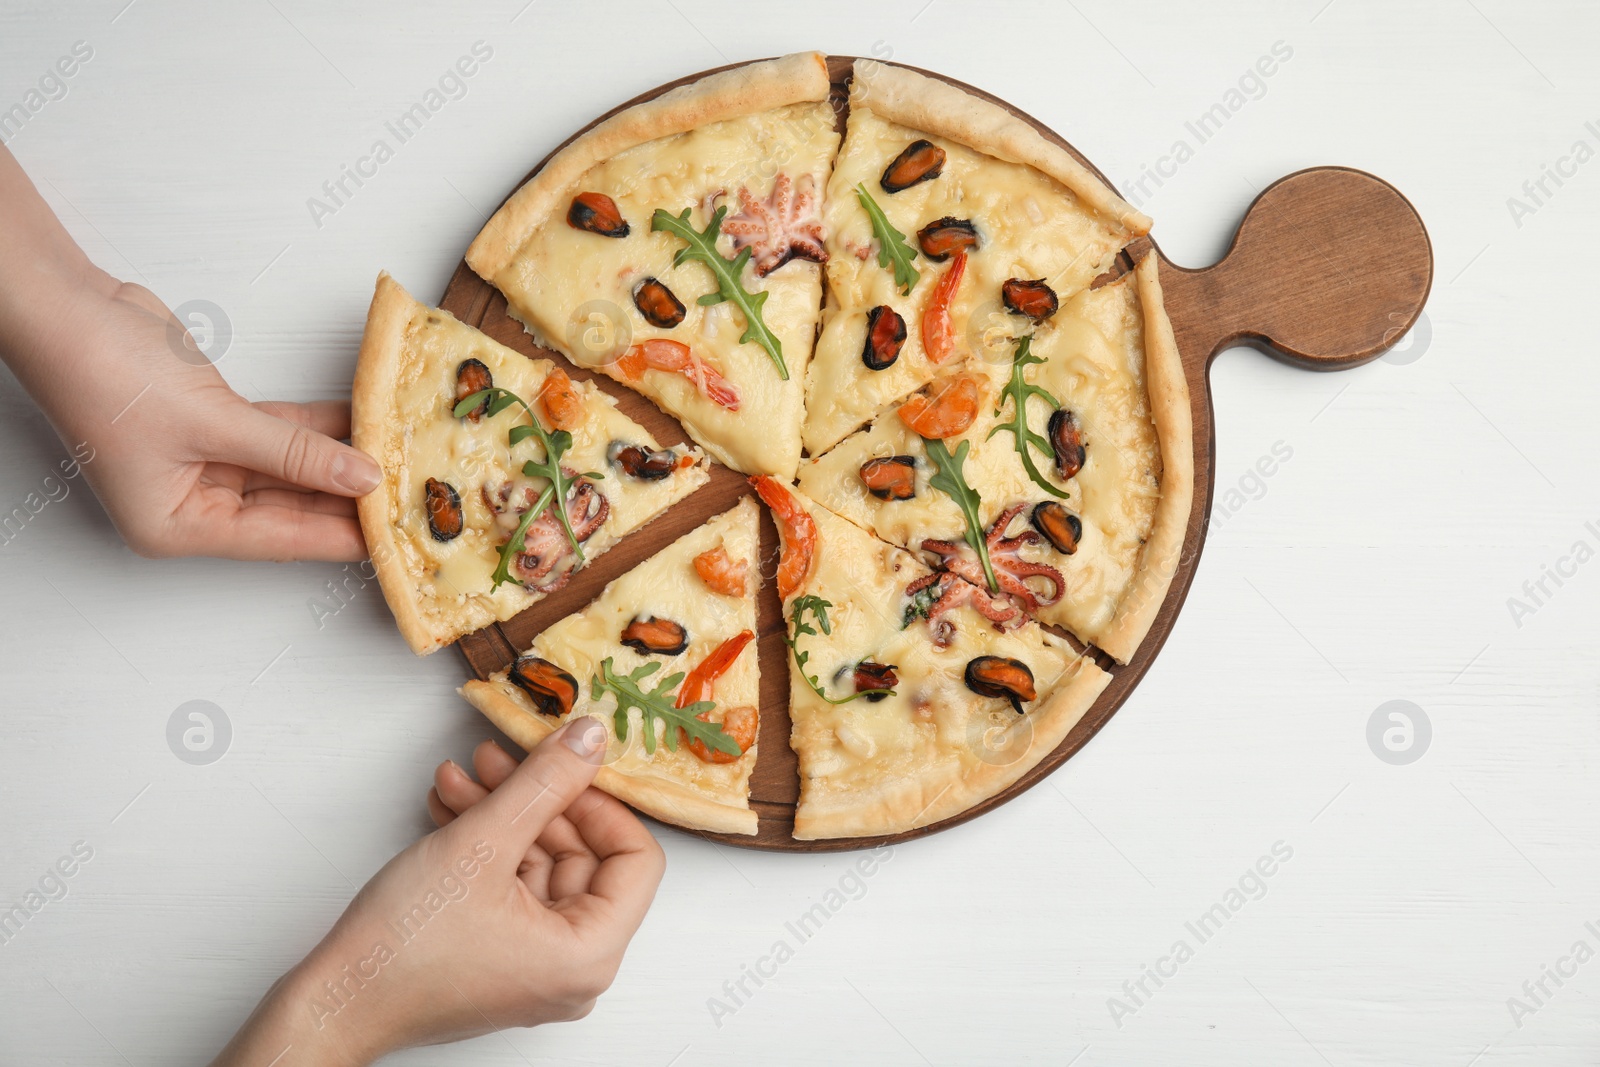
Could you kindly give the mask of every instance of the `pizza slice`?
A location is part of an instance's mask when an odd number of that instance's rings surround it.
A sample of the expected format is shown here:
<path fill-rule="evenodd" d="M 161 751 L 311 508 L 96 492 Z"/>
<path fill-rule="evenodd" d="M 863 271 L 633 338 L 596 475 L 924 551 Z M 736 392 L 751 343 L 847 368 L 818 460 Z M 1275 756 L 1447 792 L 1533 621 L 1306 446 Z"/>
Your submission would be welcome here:
<path fill-rule="evenodd" d="M 1009 323 L 1044 319 L 1110 267 L 1120 248 L 1149 229 L 1150 220 L 1122 200 L 1069 153 L 999 105 L 907 68 L 855 60 L 845 138 L 831 177 L 825 206 L 828 300 L 808 384 L 804 443 L 811 456 L 820 455 L 880 412 L 970 356 L 1005 366 L 1009 355 L 986 343 L 986 335 L 1009 332 Z"/>
<path fill-rule="evenodd" d="M 826 258 L 821 202 L 838 142 L 825 59 L 808 52 L 715 74 L 619 112 L 562 148 L 491 218 L 466 253 L 469 265 L 504 294 L 510 311 L 542 343 L 643 393 L 682 423 L 689 435 L 720 461 L 742 471 L 792 477 L 800 458 L 803 388 L 821 306 L 821 264 Z"/>
<path fill-rule="evenodd" d="M 758 492 L 774 513 L 783 544 L 778 576 L 791 654 L 790 689 L 791 744 L 799 759 L 801 786 L 794 835 L 801 839 L 871 836 L 901 832 L 954 817 L 1010 786 L 1058 746 L 1108 684 L 1111 677 L 1064 640 L 1047 633 L 1012 606 L 949 572 L 932 571 L 908 552 L 888 545 L 772 479 L 757 479 Z"/>
<path fill-rule="evenodd" d="M 528 359 L 441 311 L 420 304 L 386 273 L 377 280 L 352 390 L 353 444 L 377 459 L 385 474 L 379 487 L 358 502 L 360 521 L 385 598 L 412 650 L 424 655 L 492 622 L 510 618 L 569 580 L 574 571 L 708 481 L 707 461 L 697 448 L 663 448 L 591 383 L 576 383 L 549 360 Z"/>
<path fill-rule="evenodd" d="M 1131 658 L 1155 618 L 1176 568 L 1192 500 L 1193 462 L 1188 388 L 1162 304 L 1155 256 L 1147 256 L 1134 271 L 1096 289 L 1081 291 L 1048 319 L 1010 341 L 1004 379 L 972 366 L 939 379 L 820 458 L 803 464 L 799 481 L 806 494 L 890 543 L 926 553 L 937 566 L 1008 598 L 1040 620 L 1062 626 L 1123 662 Z"/>
<path fill-rule="evenodd" d="M 509 670 L 464 684 L 462 694 L 519 745 L 530 749 L 571 716 L 591 714 L 608 724 L 612 737 L 596 785 L 646 813 L 678 825 L 723 833 L 754 834 L 758 821 L 748 802 L 759 723 L 759 671 L 755 643 L 757 590 L 760 582 L 757 506 L 747 496 L 739 505 L 687 534 L 614 581 L 588 607 L 543 630 Z"/>

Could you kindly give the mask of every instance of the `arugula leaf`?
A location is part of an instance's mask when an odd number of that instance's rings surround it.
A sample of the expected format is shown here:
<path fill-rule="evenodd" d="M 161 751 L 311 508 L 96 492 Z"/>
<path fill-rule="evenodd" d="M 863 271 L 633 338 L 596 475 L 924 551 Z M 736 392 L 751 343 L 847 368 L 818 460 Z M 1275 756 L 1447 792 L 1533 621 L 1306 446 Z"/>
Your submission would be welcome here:
<path fill-rule="evenodd" d="M 614 716 L 615 731 L 619 740 L 626 741 L 629 728 L 629 709 L 637 707 L 642 713 L 643 743 L 648 754 L 655 754 L 655 722 L 659 719 L 665 724 L 664 739 L 668 748 L 676 752 L 680 728 L 692 741 L 698 740 L 710 750 L 737 756 L 742 755 L 742 749 L 723 729 L 721 724 L 700 720 L 697 716 L 716 707 L 715 702 L 708 700 L 697 701 L 683 708 L 675 708 L 672 694 L 684 678 L 684 672 L 676 672 L 660 680 L 654 688 L 647 691 L 642 686 L 662 665 L 657 661 L 645 663 L 627 675 L 615 673 L 612 657 L 606 657 L 601 664 L 601 674 L 591 677 L 591 697 L 597 701 L 608 691 L 615 697 L 617 706 Z"/>
<path fill-rule="evenodd" d="M 965 541 L 978 554 L 991 594 L 999 594 L 999 588 L 988 551 L 984 528 L 979 513 L 982 498 L 965 481 L 963 471 L 964 462 L 969 452 L 970 442 L 962 439 L 953 457 L 942 439 L 924 437 L 924 443 L 928 454 L 939 470 L 930 478 L 929 484 L 947 494 L 962 512 L 966 527 Z"/>
<path fill-rule="evenodd" d="M 1047 390 L 1025 382 L 1024 370 L 1027 366 L 1045 364 L 1045 360 L 1031 353 L 1031 335 L 1026 335 L 1017 340 L 1010 380 L 1001 395 L 993 414 L 999 416 L 1008 398 L 1013 402 L 1011 419 L 992 428 L 985 440 L 1002 431 L 1010 431 L 1013 435 L 1015 449 L 1029 478 L 1043 490 L 1060 499 L 1068 499 L 1068 492 L 1050 483 L 1036 467 L 1029 449 L 1030 444 L 1053 461 L 1056 453 L 1048 439 L 1028 428 L 1025 402 L 1032 396 L 1040 397 L 1056 410 L 1061 405 Z"/>
<path fill-rule="evenodd" d="M 794 657 L 796 665 L 804 679 L 817 696 L 831 705 L 843 705 L 859 698 L 875 695 L 889 696 L 894 694 L 894 689 L 878 689 L 862 690 L 840 699 L 828 696 L 817 677 L 806 673 L 805 668 L 809 658 L 809 652 L 801 652 L 798 647 L 798 638 L 803 635 L 817 635 L 820 631 L 808 623 L 804 617 L 808 612 L 814 615 L 822 634 L 831 634 L 831 624 L 826 610 L 833 606 L 829 601 L 813 594 L 807 594 L 796 597 L 792 609 L 792 633 L 784 637 Z"/>
<path fill-rule="evenodd" d="M 783 380 L 788 380 L 789 374 L 782 354 L 781 341 L 766 325 L 762 316 L 762 308 L 769 294 L 765 291 L 749 292 L 741 284 L 742 271 L 752 255 L 753 249 L 747 246 L 731 261 L 715 249 L 722 221 L 727 212 L 727 206 L 717 207 L 705 231 L 696 231 L 689 221 L 691 209 L 686 208 L 677 217 L 658 207 L 652 217 L 651 232 L 667 230 L 687 243 L 672 260 L 675 267 L 691 259 L 699 260 L 711 270 L 718 283 L 718 289 L 699 298 L 698 303 L 706 307 L 730 300 L 744 315 L 746 328 L 739 343 L 757 343 L 766 350 Z"/>
<path fill-rule="evenodd" d="M 881 208 L 866 189 L 864 183 L 858 183 L 856 190 L 859 202 L 868 215 L 875 235 L 879 243 L 878 263 L 880 267 L 892 268 L 897 286 L 903 295 L 909 294 L 918 282 L 921 273 L 911 264 L 917 251 L 906 243 L 905 235 L 892 226 Z"/>
<path fill-rule="evenodd" d="M 513 447 L 530 437 L 537 437 L 544 449 L 544 459 L 526 461 L 522 473 L 529 477 L 543 477 L 550 483 L 531 508 L 526 511 L 509 541 L 502 547 L 499 562 L 493 574 L 492 592 L 505 582 L 514 581 L 510 573 L 512 562 L 525 546 L 526 531 L 533 521 L 555 501 L 557 516 L 575 553 L 580 566 L 584 560 L 583 549 L 573 529 L 564 504 L 572 483 L 561 469 L 560 459 L 572 447 L 572 435 L 566 430 L 547 431 L 527 402 L 511 391 L 498 387 L 491 387 L 473 393 L 457 402 L 453 410 L 455 417 L 463 417 L 488 399 L 487 415 L 494 416 L 517 403 L 527 412 L 531 424 L 513 426 L 508 433 L 508 444 Z"/>

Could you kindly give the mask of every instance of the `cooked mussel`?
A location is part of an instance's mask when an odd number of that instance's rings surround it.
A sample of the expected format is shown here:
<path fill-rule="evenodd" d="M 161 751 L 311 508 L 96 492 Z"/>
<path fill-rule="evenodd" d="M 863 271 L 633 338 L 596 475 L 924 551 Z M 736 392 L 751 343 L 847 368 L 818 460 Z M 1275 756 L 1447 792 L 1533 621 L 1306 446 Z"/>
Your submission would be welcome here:
<path fill-rule="evenodd" d="M 578 683 L 572 675 L 546 660 L 526 652 L 517 659 L 508 673 L 508 678 L 531 697 L 537 710 L 542 714 L 560 717 L 570 713 L 578 693 Z"/>
<path fill-rule="evenodd" d="M 886 369 L 896 361 L 907 335 L 904 319 L 893 309 L 886 305 L 877 305 L 869 311 L 867 318 L 867 331 L 862 353 L 862 361 L 869 369 L 877 371 Z"/>
<path fill-rule="evenodd" d="M 876 702 L 886 698 L 890 692 L 899 682 L 895 665 L 878 663 L 871 661 L 863 661 L 856 666 L 853 673 L 853 681 L 856 693 L 867 693 L 866 699 L 870 702 Z"/>
<path fill-rule="evenodd" d="M 886 193 L 894 194 L 922 182 L 939 177 L 946 159 L 945 151 L 926 139 L 918 139 L 907 146 L 887 167 L 880 178 L 880 186 Z"/>
<path fill-rule="evenodd" d="M 648 323 L 664 330 L 674 328 L 684 320 L 686 307 L 665 284 L 655 277 L 647 277 L 633 290 L 633 299 L 636 307 Z"/>
<path fill-rule="evenodd" d="M 614 440 L 608 449 L 608 458 L 630 476 L 642 480 L 660 480 L 670 475 L 679 463 L 679 456 L 670 450 L 651 451 L 639 446 Z"/>
<path fill-rule="evenodd" d="M 620 636 L 621 643 L 643 654 L 674 655 L 681 653 L 687 648 L 688 636 L 686 629 L 680 624 L 668 619 L 637 616 L 624 627 Z"/>
<path fill-rule="evenodd" d="M 1019 714 L 1023 712 L 1022 703 L 1037 699 L 1032 672 L 1026 664 L 1014 659 L 986 655 L 974 658 L 965 666 L 964 679 L 969 689 L 981 696 L 1008 699 Z"/>
<path fill-rule="evenodd" d="M 1070 555 L 1076 552 L 1082 533 L 1081 519 L 1056 501 L 1045 501 L 1036 505 L 1030 514 L 1030 524 L 1054 547 L 1061 553 Z"/>
<path fill-rule="evenodd" d="M 425 503 L 431 535 L 438 542 L 448 542 L 459 536 L 464 529 L 464 517 L 460 497 L 456 489 L 447 482 L 429 477 L 425 483 Z"/>
<path fill-rule="evenodd" d="M 614 200 L 606 194 L 595 192 L 582 192 L 574 197 L 569 207 L 567 222 L 573 228 L 612 238 L 622 238 L 628 236 L 630 229 L 629 224 L 622 217 Z"/>
<path fill-rule="evenodd" d="M 979 236 L 973 223 L 969 220 L 947 216 L 936 220 L 918 231 L 919 245 L 924 255 L 933 260 L 942 261 L 960 251 L 975 249 L 979 244 Z"/>
<path fill-rule="evenodd" d="M 458 404 L 473 394 L 491 388 L 493 384 L 492 374 L 484 363 L 475 358 L 469 358 L 459 364 L 456 373 L 455 403 Z M 475 423 L 481 419 L 489 406 L 490 398 L 485 396 L 481 402 L 465 415 L 467 419 Z"/>
<path fill-rule="evenodd" d="M 898 455 L 867 460 L 859 469 L 860 478 L 872 496 L 882 500 L 907 500 L 915 496 L 915 481 L 916 459 L 909 455 Z"/>
<path fill-rule="evenodd" d="M 1012 312 L 1026 317 L 1035 322 L 1043 321 L 1055 314 L 1059 306 L 1057 294 L 1043 279 L 1027 280 L 1012 278 L 1003 283 L 1001 288 L 1003 304 Z"/>
<path fill-rule="evenodd" d="M 1075 415 L 1067 409 L 1057 409 L 1050 417 L 1047 424 L 1048 439 L 1055 453 L 1055 468 L 1059 477 L 1064 480 L 1074 477 L 1081 469 L 1086 459 L 1086 450 L 1080 425 Z"/>

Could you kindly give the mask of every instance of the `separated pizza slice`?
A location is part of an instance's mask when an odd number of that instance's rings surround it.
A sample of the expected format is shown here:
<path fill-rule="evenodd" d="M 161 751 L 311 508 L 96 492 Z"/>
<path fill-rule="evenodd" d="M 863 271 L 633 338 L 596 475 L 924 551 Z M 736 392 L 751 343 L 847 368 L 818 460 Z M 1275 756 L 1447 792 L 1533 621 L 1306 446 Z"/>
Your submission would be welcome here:
<path fill-rule="evenodd" d="M 636 389 L 681 421 L 688 433 L 717 459 L 742 471 L 792 477 L 800 458 L 803 388 L 821 306 L 821 263 L 825 258 L 822 200 L 839 139 L 828 97 L 830 85 L 824 57 L 808 52 L 715 74 L 618 113 L 563 147 L 489 220 L 466 254 L 471 267 L 505 294 L 510 311 L 543 343 Z"/>
<path fill-rule="evenodd" d="M 801 785 L 794 835 L 802 839 L 872 836 L 901 832 L 953 817 L 1007 788 L 1058 746 L 1108 684 L 1110 676 L 1064 641 L 1044 631 L 1015 607 L 950 573 L 931 571 L 908 552 L 894 548 L 772 479 L 759 479 L 756 487 L 776 518 L 783 544 L 778 577 L 791 653 L 790 690 L 791 744 L 800 761 Z"/>
<path fill-rule="evenodd" d="M 808 383 L 805 447 L 815 457 L 907 395 L 971 357 L 1005 366 L 1009 355 L 986 341 L 1015 331 L 1011 324 L 1043 320 L 1110 267 L 1119 250 L 1150 227 L 1150 220 L 1122 200 L 1066 150 L 999 105 L 902 67 L 855 60 L 845 138 L 830 181 L 826 203 L 828 301 Z"/>
<path fill-rule="evenodd" d="M 385 273 L 378 280 L 360 352 L 352 403 L 352 443 L 374 457 L 385 472 L 381 485 L 358 503 L 360 521 L 383 593 L 408 644 L 423 655 L 493 622 L 508 619 L 569 580 L 575 571 L 708 481 L 707 461 L 697 448 L 663 448 L 591 383 L 576 383 L 549 360 L 531 359 L 492 340 L 446 313 L 420 304 Z"/>
<path fill-rule="evenodd" d="M 755 834 L 758 820 L 749 807 L 749 779 L 755 763 L 759 716 L 759 673 L 755 635 L 759 571 L 758 508 L 747 497 L 738 506 L 685 535 L 610 584 L 591 605 L 542 631 L 509 671 L 466 683 L 461 693 L 520 746 L 531 748 L 571 716 L 590 714 L 607 723 L 612 735 L 596 785 L 645 812 L 677 825 L 724 833 Z"/>
<path fill-rule="evenodd" d="M 1081 291 L 1046 321 L 1010 340 L 1007 372 L 1001 380 L 971 368 L 943 377 L 800 471 L 800 485 L 808 495 L 892 544 L 926 552 L 932 563 L 1010 599 L 1041 621 L 1060 625 L 1124 663 L 1134 654 L 1165 598 L 1187 527 L 1192 496 L 1193 460 L 1188 389 L 1161 297 L 1155 256 L 1147 256 L 1134 271 L 1097 289 Z"/>

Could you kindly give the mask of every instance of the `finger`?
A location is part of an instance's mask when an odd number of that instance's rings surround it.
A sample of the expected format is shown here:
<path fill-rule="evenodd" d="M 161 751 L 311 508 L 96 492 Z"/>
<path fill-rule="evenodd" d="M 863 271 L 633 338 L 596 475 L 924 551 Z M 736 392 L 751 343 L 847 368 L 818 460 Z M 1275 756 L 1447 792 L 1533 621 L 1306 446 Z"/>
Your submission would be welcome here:
<path fill-rule="evenodd" d="M 557 816 L 546 829 L 538 843 L 551 857 L 553 864 L 549 879 L 548 890 L 552 899 L 558 900 L 579 895 L 587 891 L 600 862 L 571 821 L 564 816 Z"/>
<path fill-rule="evenodd" d="M 474 773 L 484 788 L 491 791 L 499 787 L 515 770 L 519 764 L 518 760 L 503 749 L 494 740 L 485 740 L 475 749 L 473 757 Z"/>
<path fill-rule="evenodd" d="M 243 493 L 242 499 L 246 507 L 261 506 L 273 506 L 321 514 L 341 516 L 353 519 L 357 517 L 357 505 L 355 500 L 319 492 L 296 491 L 291 489 L 259 489 Z"/>
<path fill-rule="evenodd" d="M 203 554 L 242 560 L 302 560 L 354 562 L 366 559 L 368 554 L 358 522 L 352 518 L 283 507 L 262 505 L 239 509 L 216 530 L 210 531 L 191 548 L 192 554 Z"/>
<path fill-rule="evenodd" d="M 470 778 L 462 768 L 448 759 L 437 767 L 434 776 L 434 789 L 444 805 L 457 815 L 466 811 L 488 795 L 488 790 Z"/>
<path fill-rule="evenodd" d="M 593 873 L 587 893 L 573 903 L 573 921 L 621 922 L 630 936 L 643 920 L 666 866 L 660 846 L 639 819 L 615 799 L 592 787 L 568 807 L 565 815 L 600 861 Z"/>
<path fill-rule="evenodd" d="M 436 788 L 430 787 L 426 800 L 429 813 L 437 827 L 442 827 L 455 820 L 457 814 L 444 804 L 440 798 Z"/>
<path fill-rule="evenodd" d="M 347 401 L 326 400 L 301 403 L 282 401 L 256 401 L 253 406 L 267 413 L 305 427 L 336 440 L 348 439 L 351 431 L 351 404 Z"/>
<path fill-rule="evenodd" d="M 342 496 L 357 497 L 372 491 L 381 481 L 382 474 L 376 462 L 364 453 L 290 419 L 280 418 L 254 406 L 230 410 L 226 427 L 218 427 L 211 446 L 219 453 L 215 458 L 243 466 L 298 486 Z"/>
<path fill-rule="evenodd" d="M 593 717 L 581 716 L 570 721 L 541 742 L 505 781 L 467 814 L 475 829 L 518 856 L 536 842 L 553 818 L 584 792 L 596 774 L 605 750 L 606 728 Z"/>

